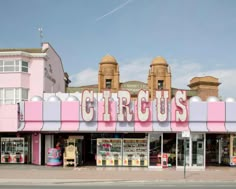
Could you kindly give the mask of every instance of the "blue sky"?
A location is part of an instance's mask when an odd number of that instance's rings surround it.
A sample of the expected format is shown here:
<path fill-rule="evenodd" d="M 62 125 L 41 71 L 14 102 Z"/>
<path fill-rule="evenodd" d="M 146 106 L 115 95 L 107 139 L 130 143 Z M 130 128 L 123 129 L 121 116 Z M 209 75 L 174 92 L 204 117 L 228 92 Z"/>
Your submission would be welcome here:
<path fill-rule="evenodd" d="M 230 0 L 37 0 L 0 0 L 1 33 L 0 38 L 0 48 L 21 48 L 40 47 L 40 41 L 38 28 L 43 27 L 43 40 L 50 43 L 62 58 L 64 70 L 69 73 L 73 86 L 97 83 L 98 66 L 102 57 L 107 54 L 113 55 L 118 61 L 120 68 L 120 81 L 137 80 L 147 82 L 148 69 L 153 58 L 157 56 L 163 56 L 171 67 L 173 87 L 188 89 L 187 85 L 192 77 L 197 76 L 211 75 L 219 78 L 221 83 L 220 94 L 223 98 L 230 97 L 236 97 L 236 55 L 236 0 Z"/>

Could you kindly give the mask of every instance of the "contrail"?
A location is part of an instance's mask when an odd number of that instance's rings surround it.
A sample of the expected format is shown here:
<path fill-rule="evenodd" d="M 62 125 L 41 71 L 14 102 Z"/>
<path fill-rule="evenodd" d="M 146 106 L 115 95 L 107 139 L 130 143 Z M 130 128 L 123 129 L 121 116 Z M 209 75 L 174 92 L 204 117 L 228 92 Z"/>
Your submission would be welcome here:
<path fill-rule="evenodd" d="M 127 0 L 126 2 L 120 5 L 114 9 L 100 17 L 99 17 L 95 20 L 98 21 L 111 14 L 112 14 L 125 6 L 133 0 Z"/>

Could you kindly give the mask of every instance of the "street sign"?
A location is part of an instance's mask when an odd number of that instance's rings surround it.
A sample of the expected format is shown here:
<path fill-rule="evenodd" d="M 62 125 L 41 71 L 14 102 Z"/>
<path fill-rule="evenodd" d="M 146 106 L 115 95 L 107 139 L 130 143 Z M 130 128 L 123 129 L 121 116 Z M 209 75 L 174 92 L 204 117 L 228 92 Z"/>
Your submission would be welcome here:
<path fill-rule="evenodd" d="M 182 131 L 182 138 L 190 138 L 190 131 Z"/>

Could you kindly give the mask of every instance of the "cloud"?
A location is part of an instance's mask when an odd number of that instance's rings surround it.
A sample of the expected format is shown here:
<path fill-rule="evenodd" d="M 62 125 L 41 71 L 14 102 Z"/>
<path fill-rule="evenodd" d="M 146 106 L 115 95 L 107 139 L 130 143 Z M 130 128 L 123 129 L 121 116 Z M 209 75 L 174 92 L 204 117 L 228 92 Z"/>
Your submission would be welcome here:
<path fill-rule="evenodd" d="M 81 86 L 86 85 L 97 84 L 98 82 L 98 70 L 95 70 L 93 69 L 88 68 L 78 73 L 71 76 L 70 77 L 71 81 L 72 80 L 71 86 Z"/>
<path fill-rule="evenodd" d="M 112 14 L 121 9 L 122 8 L 123 8 L 128 4 L 132 2 L 132 0 L 127 0 L 126 2 L 120 5 L 109 12 L 97 18 L 96 17 L 96 21 L 97 21 L 101 20 L 107 16 Z"/>
<path fill-rule="evenodd" d="M 189 89 L 187 85 L 188 85 L 190 81 L 193 77 L 202 76 L 211 76 L 219 78 L 219 82 L 222 84 L 219 87 L 219 95 L 224 99 L 228 97 L 232 97 L 236 98 L 236 83 L 231 81 L 236 81 L 236 69 L 216 68 L 210 70 L 202 64 L 195 62 L 187 60 L 168 60 L 168 64 L 170 65 L 172 74 L 172 87 L 176 88 L 185 89 Z M 120 77 L 120 82 L 124 82 L 134 80 L 141 81 L 147 83 L 148 72 L 151 64 L 152 58 L 146 57 L 147 58 L 142 58 L 128 61 L 130 60 L 124 61 L 119 63 Z M 70 77 L 72 81 L 71 86 L 80 86 L 94 84 L 98 84 L 98 70 L 89 68 L 82 71 L 77 74 L 73 75 Z"/>
<path fill-rule="evenodd" d="M 172 86 L 178 88 L 189 89 L 187 86 L 192 78 L 195 77 L 208 76 L 212 76 L 218 78 L 219 78 L 219 82 L 222 84 L 219 87 L 219 96 L 220 96 L 224 99 L 228 97 L 232 97 L 236 98 L 236 90 L 231 90 L 235 88 L 236 88 L 236 83 L 231 81 L 236 81 L 236 69 L 231 68 L 231 69 L 226 68 L 228 69 L 222 67 L 222 66 L 214 68 L 215 69 L 209 70 L 208 68 L 201 64 L 190 61 L 169 61 L 173 63 L 171 64 L 170 62 L 170 65 L 172 69 Z"/>
<path fill-rule="evenodd" d="M 132 80 L 141 81 L 146 83 L 147 81 L 148 74 L 149 68 L 152 58 L 140 58 L 142 59 L 137 59 L 129 61 L 125 61 L 122 63 L 120 63 L 120 81 L 123 82 Z"/>

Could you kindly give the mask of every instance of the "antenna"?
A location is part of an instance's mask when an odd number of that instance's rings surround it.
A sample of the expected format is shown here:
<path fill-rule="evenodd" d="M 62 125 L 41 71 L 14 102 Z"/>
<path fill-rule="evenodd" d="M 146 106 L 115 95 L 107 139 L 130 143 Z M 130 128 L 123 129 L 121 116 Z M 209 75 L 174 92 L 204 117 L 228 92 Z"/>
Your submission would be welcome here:
<path fill-rule="evenodd" d="M 40 44 L 42 47 L 43 39 L 43 28 L 41 27 L 39 28 L 38 29 L 40 36 Z"/>

